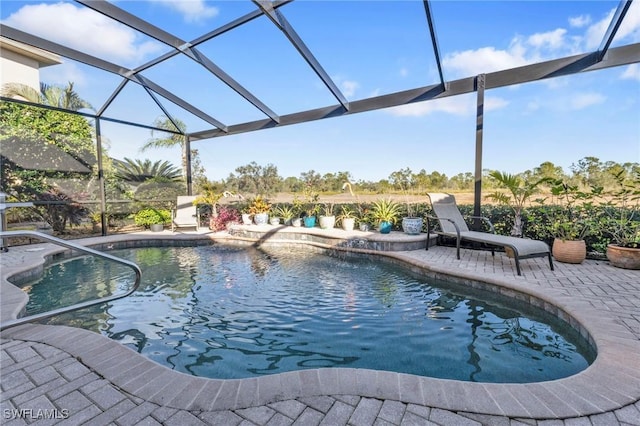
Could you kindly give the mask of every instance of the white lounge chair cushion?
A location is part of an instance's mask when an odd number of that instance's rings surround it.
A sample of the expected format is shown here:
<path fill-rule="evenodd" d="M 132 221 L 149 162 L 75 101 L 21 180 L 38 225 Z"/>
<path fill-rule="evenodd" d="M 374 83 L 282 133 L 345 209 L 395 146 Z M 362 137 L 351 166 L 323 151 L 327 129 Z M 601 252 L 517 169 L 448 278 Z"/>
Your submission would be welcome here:
<path fill-rule="evenodd" d="M 549 253 L 551 248 L 543 241 L 493 234 L 484 232 L 470 231 L 460 232 L 460 234 L 462 239 L 470 240 L 479 242 L 483 242 L 499 246 L 510 246 L 515 247 L 520 257 L 538 254 Z M 456 237 L 455 233 L 446 233 L 452 237 Z"/>

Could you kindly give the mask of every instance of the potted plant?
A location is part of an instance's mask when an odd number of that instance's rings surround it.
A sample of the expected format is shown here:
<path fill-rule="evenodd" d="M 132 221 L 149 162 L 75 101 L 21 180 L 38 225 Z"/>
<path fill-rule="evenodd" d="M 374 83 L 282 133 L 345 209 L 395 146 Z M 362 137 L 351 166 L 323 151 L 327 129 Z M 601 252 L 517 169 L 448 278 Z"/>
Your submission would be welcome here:
<path fill-rule="evenodd" d="M 334 207 L 332 203 L 325 203 L 322 213 L 319 217 L 319 224 L 322 229 L 331 229 L 335 227 L 336 217 L 333 211 Z"/>
<path fill-rule="evenodd" d="M 310 228 L 315 227 L 316 220 L 316 216 L 319 211 L 319 206 L 318 202 L 319 198 L 319 195 L 313 191 L 307 188 L 306 192 L 307 200 L 305 204 L 304 213 L 303 219 L 305 227 Z"/>
<path fill-rule="evenodd" d="M 196 197 L 193 202 L 193 205 L 198 206 L 204 205 L 209 207 L 210 211 L 209 218 L 209 229 L 213 229 L 217 227 L 216 223 L 215 223 L 218 216 L 217 205 L 219 201 L 223 196 L 223 192 L 218 191 L 214 184 L 208 183 L 202 184 L 202 194 Z"/>
<path fill-rule="evenodd" d="M 251 200 L 248 210 L 253 217 L 255 224 L 260 225 L 267 224 L 269 219 L 269 213 L 271 206 L 268 201 L 259 195 Z"/>
<path fill-rule="evenodd" d="M 163 230 L 165 224 L 170 223 L 171 219 L 171 213 L 169 210 L 149 208 L 145 208 L 137 212 L 134 216 L 134 221 L 136 225 L 144 227 L 154 232 L 158 232 Z"/>
<path fill-rule="evenodd" d="M 281 204 L 274 208 L 274 214 L 283 220 L 284 225 L 290 226 L 292 220 L 295 215 L 293 207 L 285 204 Z"/>
<path fill-rule="evenodd" d="M 413 191 L 414 183 L 411 169 L 407 168 L 396 172 L 395 172 L 390 176 L 390 180 L 401 190 L 405 198 L 406 212 L 407 213 L 402 220 L 401 225 L 404 232 L 409 235 L 417 235 L 421 233 L 423 224 L 423 219 L 417 216 L 415 210 L 414 205 L 411 201 L 411 195 L 413 195 Z"/>
<path fill-rule="evenodd" d="M 370 215 L 377 225 L 380 233 L 386 234 L 390 233 L 394 223 L 395 224 L 401 213 L 400 204 L 390 199 L 379 199 L 372 203 L 372 207 Z"/>
<path fill-rule="evenodd" d="M 404 232 L 409 235 L 419 235 L 422 231 L 423 223 L 423 219 L 415 215 L 414 206 L 408 199 L 406 203 L 407 211 L 407 216 L 403 217 L 401 224 Z"/>
<path fill-rule="evenodd" d="M 576 185 L 571 185 L 562 181 L 554 181 L 551 190 L 552 194 L 559 197 L 563 204 L 559 206 L 552 206 L 550 230 L 554 238 L 552 249 L 553 257 L 560 262 L 578 264 L 583 262 L 586 257 L 586 243 L 584 239 L 593 229 L 594 220 L 586 213 L 592 205 L 590 201 L 601 189 L 593 188 L 591 193 L 580 191 Z M 581 205 L 576 204 L 581 201 Z"/>
<path fill-rule="evenodd" d="M 344 230 L 348 231 L 352 231 L 355 226 L 355 222 L 357 215 L 355 211 L 351 209 L 348 205 L 341 205 L 341 213 L 337 216 L 336 221 L 341 227 Z"/>
<path fill-rule="evenodd" d="M 635 176 L 629 181 L 625 180 L 624 171 L 614 174 L 618 187 L 609 194 L 608 200 L 604 205 L 605 218 L 599 222 L 603 233 L 610 237 L 610 242 L 607 246 L 606 255 L 611 264 L 617 267 L 636 270 L 640 269 L 640 172 L 636 172 Z"/>

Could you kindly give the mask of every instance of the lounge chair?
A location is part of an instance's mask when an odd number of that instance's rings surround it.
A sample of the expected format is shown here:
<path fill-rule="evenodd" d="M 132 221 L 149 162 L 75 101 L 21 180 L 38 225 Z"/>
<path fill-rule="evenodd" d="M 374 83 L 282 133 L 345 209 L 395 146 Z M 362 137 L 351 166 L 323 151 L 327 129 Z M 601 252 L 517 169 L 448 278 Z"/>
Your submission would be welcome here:
<path fill-rule="evenodd" d="M 199 230 L 199 216 L 197 212 L 197 208 L 192 202 L 197 198 L 194 196 L 178 196 L 176 208 L 172 214 L 172 232 L 177 228 L 195 228 L 196 231 Z"/>
<path fill-rule="evenodd" d="M 471 216 L 470 218 L 481 219 L 487 223 L 491 232 L 470 231 L 457 205 L 453 195 L 442 193 L 432 193 L 427 194 L 430 199 L 435 217 L 427 216 L 427 231 L 431 233 L 430 219 L 439 221 L 441 231 L 433 231 L 438 235 L 455 238 L 456 240 L 457 258 L 460 259 L 460 242 L 465 240 L 487 244 L 492 247 L 499 246 L 511 249 L 515 260 L 517 274 L 521 276 L 520 259 L 548 256 L 550 269 L 554 269 L 550 247 L 544 241 L 509 236 L 497 235 L 493 226 L 487 218 Z M 492 248 L 492 256 L 495 250 Z"/>

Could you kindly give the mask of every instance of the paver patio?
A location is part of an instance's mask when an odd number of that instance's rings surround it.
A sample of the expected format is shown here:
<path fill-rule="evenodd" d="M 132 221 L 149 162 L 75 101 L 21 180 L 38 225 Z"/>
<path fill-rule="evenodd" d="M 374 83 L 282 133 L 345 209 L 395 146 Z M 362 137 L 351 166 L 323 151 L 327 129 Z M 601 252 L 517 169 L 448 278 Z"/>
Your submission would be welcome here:
<path fill-rule="evenodd" d="M 444 274 L 456 276 L 472 285 L 493 284 L 508 294 L 530 295 L 530 303 L 554 305 L 561 315 L 568 314 L 574 323 L 597 347 L 598 357 L 592 366 L 575 376 L 548 382 L 525 384 L 470 383 L 359 369 L 330 369 L 310 370 L 239 380 L 216 380 L 193 377 L 161 367 L 117 342 L 88 331 L 66 327 L 29 324 L 5 330 L 1 336 L 1 406 L 3 424 L 27 424 L 37 419 L 39 424 L 292 425 L 434 425 L 640 425 L 640 272 L 614 268 L 605 261 L 588 260 L 580 265 L 556 263 L 555 271 L 550 271 L 544 258 L 522 261 L 522 277 L 516 276 L 512 260 L 501 254 L 493 258 L 489 252 L 464 250 L 462 260 L 456 260 L 454 248 L 433 247 L 429 250 L 396 251 L 387 254 L 391 260 L 422 268 L 430 275 Z M 16 247 L 0 255 L 2 320 L 14 314 L 22 292 L 7 282 L 7 277 L 42 264 L 44 256 L 60 249 L 48 244 Z M 127 239 L 189 239 L 197 237 L 190 233 L 174 234 L 166 231 L 159 235 L 145 234 L 78 240 L 83 244 L 114 244 Z"/>

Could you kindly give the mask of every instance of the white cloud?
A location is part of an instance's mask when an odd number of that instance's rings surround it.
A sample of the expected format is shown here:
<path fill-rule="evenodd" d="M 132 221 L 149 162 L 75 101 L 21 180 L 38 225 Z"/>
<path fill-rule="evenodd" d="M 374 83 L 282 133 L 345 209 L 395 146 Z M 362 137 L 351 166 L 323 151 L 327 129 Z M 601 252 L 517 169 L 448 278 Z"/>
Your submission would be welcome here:
<path fill-rule="evenodd" d="M 640 2 L 637 1 L 632 3 L 628 10 L 622 23 L 616 34 L 615 39 L 619 41 L 623 40 L 627 42 L 640 42 Z M 615 9 L 611 9 L 601 20 L 595 23 L 587 29 L 585 36 L 585 44 L 586 48 L 592 50 L 598 48 L 605 34 L 611 20 L 615 13 Z"/>
<path fill-rule="evenodd" d="M 638 64 L 631 64 L 625 69 L 621 76 L 622 79 L 629 79 L 636 80 L 640 81 L 640 65 Z"/>
<path fill-rule="evenodd" d="M 349 80 L 345 80 L 340 83 L 344 95 L 348 98 L 354 96 L 356 91 L 360 86 L 358 82 Z"/>
<path fill-rule="evenodd" d="M 398 106 L 385 110 L 390 114 L 396 116 L 420 117 L 439 112 L 463 116 L 475 114 L 476 108 L 476 97 L 468 95 L 466 96 L 457 96 Z M 485 98 L 485 111 L 489 111 L 503 108 L 508 105 L 508 101 L 501 98 L 489 96 Z"/>
<path fill-rule="evenodd" d="M 590 106 L 602 103 L 607 99 L 603 95 L 596 93 L 582 93 L 572 98 L 570 102 L 570 108 L 574 110 L 584 109 Z"/>
<path fill-rule="evenodd" d="M 473 50 L 469 50 L 447 54 L 443 59 L 443 64 L 448 73 L 448 78 L 458 78 L 512 68 L 588 50 L 594 50 L 598 48 L 616 9 L 611 9 L 602 19 L 590 25 L 591 18 L 585 15 L 569 18 L 569 25 L 574 28 L 584 28 L 584 32 L 580 34 L 570 34 L 566 28 L 558 28 L 550 31 L 537 33 L 527 36 L 516 35 L 512 39 L 509 46 L 505 49 L 489 46 Z M 632 3 L 616 36 L 616 40 L 628 42 L 640 42 L 640 1 Z"/>
<path fill-rule="evenodd" d="M 405 77 L 408 76 L 409 72 L 407 68 L 404 67 L 400 69 L 399 74 L 401 77 Z"/>
<path fill-rule="evenodd" d="M 443 59 L 443 64 L 445 69 L 454 71 L 454 77 L 465 77 L 521 66 L 529 63 L 521 54 L 520 44 L 516 44 L 510 51 L 502 50 L 497 50 L 493 47 L 485 47 L 475 50 L 467 50 L 446 55 Z"/>
<path fill-rule="evenodd" d="M 557 49 L 562 48 L 565 44 L 565 39 L 564 37 L 567 32 L 567 30 L 559 28 L 555 30 L 543 33 L 537 33 L 529 36 L 527 40 L 528 44 L 534 48 L 541 49 L 547 48 L 548 49 Z"/>
<path fill-rule="evenodd" d="M 209 18 L 217 16 L 219 12 L 218 8 L 207 6 L 203 0 L 150 0 L 152 1 L 161 4 L 182 14 L 185 21 L 191 23 L 205 20 Z"/>
<path fill-rule="evenodd" d="M 83 52 L 118 63 L 124 63 L 137 62 L 151 54 L 161 52 L 162 45 L 156 41 L 142 40 L 135 31 L 96 12 L 87 8 L 81 8 L 68 3 L 56 3 L 54 4 L 44 4 L 26 5 L 2 22 L 7 25 Z"/>
<path fill-rule="evenodd" d="M 580 28 L 585 26 L 591 23 L 591 17 L 588 15 L 579 15 L 581 16 L 571 17 L 569 19 L 569 23 L 571 27 Z"/>

